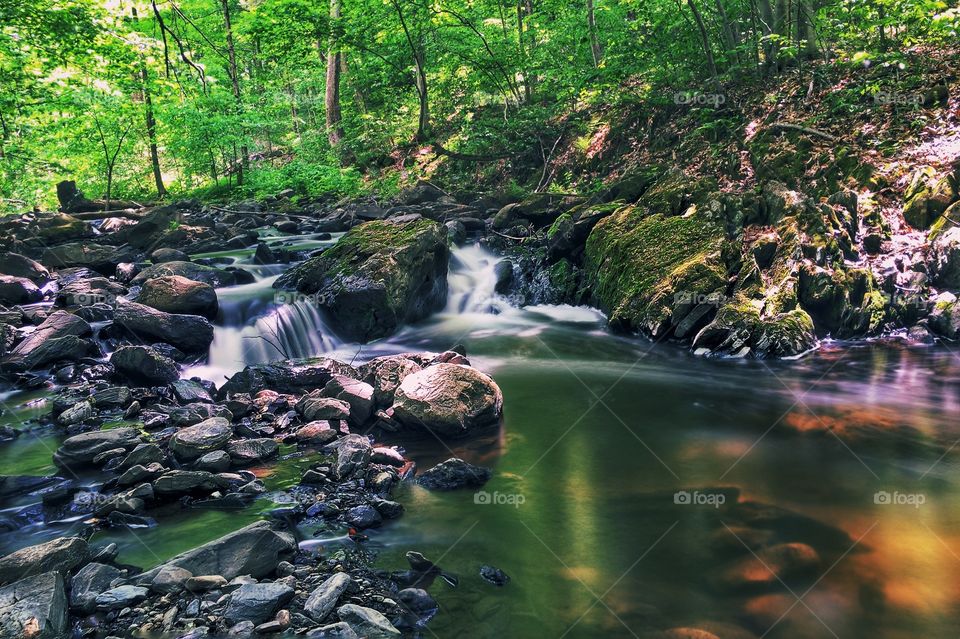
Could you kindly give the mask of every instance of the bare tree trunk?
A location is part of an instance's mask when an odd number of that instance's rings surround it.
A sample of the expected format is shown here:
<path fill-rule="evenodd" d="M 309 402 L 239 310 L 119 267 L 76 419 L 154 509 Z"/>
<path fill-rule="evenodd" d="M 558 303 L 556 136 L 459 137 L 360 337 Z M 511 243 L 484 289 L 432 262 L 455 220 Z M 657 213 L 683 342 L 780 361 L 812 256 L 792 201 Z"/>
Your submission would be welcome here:
<path fill-rule="evenodd" d="M 430 118 L 427 81 L 425 68 L 424 53 L 421 46 L 416 44 L 409 29 L 399 0 L 390 0 L 397 13 L 415 65 L 415 86 L 418 96 L 419 104 L 418 127 L 415 139 L 419 142 L 423 142 L 428 138 L 430 125 Z"/>
<path fill-rule="evenodd" d="M 717 68 L 711 47 L 708 34 L 701 15 L 694 1 L 695 0 L 686 0 L 692 12 L 699 31 L 702 45 L 706 58 L 708 69 L 712 79 L 716 80 L 718 76 Z"/>
<path fill-rule="evenodd" d="M 229 4 L 229 0 L 221 0 L 223 14 L 228 55 L 229 70 L 232 83 L 232 87 L 238 115 L 242 114 L 243 108 L 235 50 Z M 241 160 L 237 174 L 237 185 L 242 186 L 244 182 L 244 169 L 249 166 L 249 150 L 244 142 L 240 148 Z"/>
<path fill-rule="evenodd" d="M 722 0 L 715 0 L 715 5 L 721 20 L 725 42 L 728 52 L 733 54 L 736 63 L 740 65 L 740 53 L 738 50 L 740 42 L 739 32 L 735 24 L 732 23 L 727 13 Z"/>
<path fill-rule="evenodd" d="M 341 5 L 340 0 L 330 0 L 330 16 L 331 32 L 326 60 L 326 85 L 325 92 L 326 126 L 329 144 L 335 148 L 345 136 L 341 125 L 342 117 L 340 98 L 341 61 L 342 54 L 339 49 L 335 32 L 341 13 Z"/>
<path fill-rule="evenodd" d="M 588 27 L 594 68 L 598 68 L 603 54 L 602 49 L 599 43 L 598 33 L 596 24 L 594 6 L 594 0 L 586 0 Z"/>
<path fill-rule="evenodd" d="M 520 63 L 520 68 L 523 75 L 524 93 L 524 100 L 529 103 L 532 95 L 531 80 L 529 70 L 527 66 L 527 53 L 524 38 L 524 19 L 525 9 L 523 0 L 517 0 L 516 8 L 517 20 L 518 48 Z"/>
<path fill-rule="evenodd" d="M 145 108 L 145 123 L 153 174 L 158 196 L 160 198 L 164 197 L 167 193 L 162 180 L 162 174 L 160 166 L 156 136 L 156 123 L 149 84 L 148 70 L 144 56 L 141 54 L 139 60 L 139 70 Z M 135 21 L 138 17 L 137 9 L 132 7 L 132 16 Z"/>

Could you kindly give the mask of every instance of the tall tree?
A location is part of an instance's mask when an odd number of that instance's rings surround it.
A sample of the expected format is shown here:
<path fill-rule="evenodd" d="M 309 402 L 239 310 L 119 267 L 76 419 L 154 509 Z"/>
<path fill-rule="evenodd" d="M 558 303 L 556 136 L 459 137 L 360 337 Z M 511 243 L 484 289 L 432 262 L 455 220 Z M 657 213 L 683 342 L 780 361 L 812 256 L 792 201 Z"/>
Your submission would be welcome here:
<path fill-rule="evenodd" d="M 235 49 L 229 0 L 221 0 L 224 25 L 228 56 L 229 71 L 237 115 L 243 118 L 243 104 Z M 240 147 L 240 162 L 237 168 L 237 184 L 243 186 L 244 172 L 249 166 L 249 153 L 245 138 Z"/>
<path fill-rule="evenodd" d="M 344 135 L 341 123 L 342 117 L 340 98 L 340 86 L 342 62 L 342 55 L 339 45 L 337 31 L 339 27 L 338 22 L 341 16 L 341 5 L 340 0 L 330 0 L 330 28 L 329 44 L 327 49 L 326 68 L 325 103 L 326 113 L 326 125 L 328 140 L 331 146 L 335 147 L 339 145 Z"/>

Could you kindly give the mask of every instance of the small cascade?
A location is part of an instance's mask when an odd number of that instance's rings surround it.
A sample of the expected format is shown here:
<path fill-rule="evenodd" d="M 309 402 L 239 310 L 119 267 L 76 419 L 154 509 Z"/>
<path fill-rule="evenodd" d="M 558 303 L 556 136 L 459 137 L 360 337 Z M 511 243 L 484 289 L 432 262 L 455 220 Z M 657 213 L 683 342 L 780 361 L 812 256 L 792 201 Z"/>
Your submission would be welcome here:
<path fill-rule="evenodd" d="M 496 314 L 512 307 L 507 300 L 496 293 L 497 277 L 497 264 L 503 259 L 483 248 L 478 244 L 453 248 L 448 278 L 448 294 L 446 312 L 450 314 Z"/>

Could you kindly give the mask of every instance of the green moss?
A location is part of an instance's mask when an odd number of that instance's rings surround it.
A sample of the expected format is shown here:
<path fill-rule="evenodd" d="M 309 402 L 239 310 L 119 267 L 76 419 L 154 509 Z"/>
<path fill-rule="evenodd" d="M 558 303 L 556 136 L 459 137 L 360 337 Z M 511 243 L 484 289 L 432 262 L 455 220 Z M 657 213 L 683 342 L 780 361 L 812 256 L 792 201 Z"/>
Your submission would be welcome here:
<path fill-rule="evenodd" d="M 584 270 L 595 301 L 610 315 L 611 321 L 631 329 L 656 332 L 656 325 L 668 316 L 674 293 L 706 295 L 725 290 L 727 273 L 720 256 L 725 240 L 722 230 L 715 225 L 695 216 L 683 217 L 646 216 L 639 207 L 627 207 L 598 223 L 587 241 Z"/>

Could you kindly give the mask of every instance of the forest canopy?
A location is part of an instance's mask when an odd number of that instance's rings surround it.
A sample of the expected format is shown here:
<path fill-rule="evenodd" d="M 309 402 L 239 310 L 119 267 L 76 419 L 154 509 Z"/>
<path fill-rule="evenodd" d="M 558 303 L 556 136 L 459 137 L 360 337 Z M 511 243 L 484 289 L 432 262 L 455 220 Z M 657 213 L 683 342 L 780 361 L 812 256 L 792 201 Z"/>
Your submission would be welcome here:
<path fill-rule="evenodd" d="M 377 180 L 385 187 L 396 150 L 431 145 L 433 151 L 469 158 L 514 153 L 532 144 L 533 132 L 551 128 L 561 114 L 590 105 L 677 99 L 677 88 L 706 93 L 724 83 L 764 78 L 817 60 L 837 64 L 900 64 L 908 47 L 956 40 L 957 9 L 939 0 L 575 0 L 328 0 L 155 0 L 146 3 L 111 0 L 0 0 L 0 195 L 8 206 L 52 206 L 56 181 L 73 178 L 92 197 L 156 200 L 168 195 L 230 193 L 259 198 L 289 187 L 304 195 L 354 195 Z"/>

